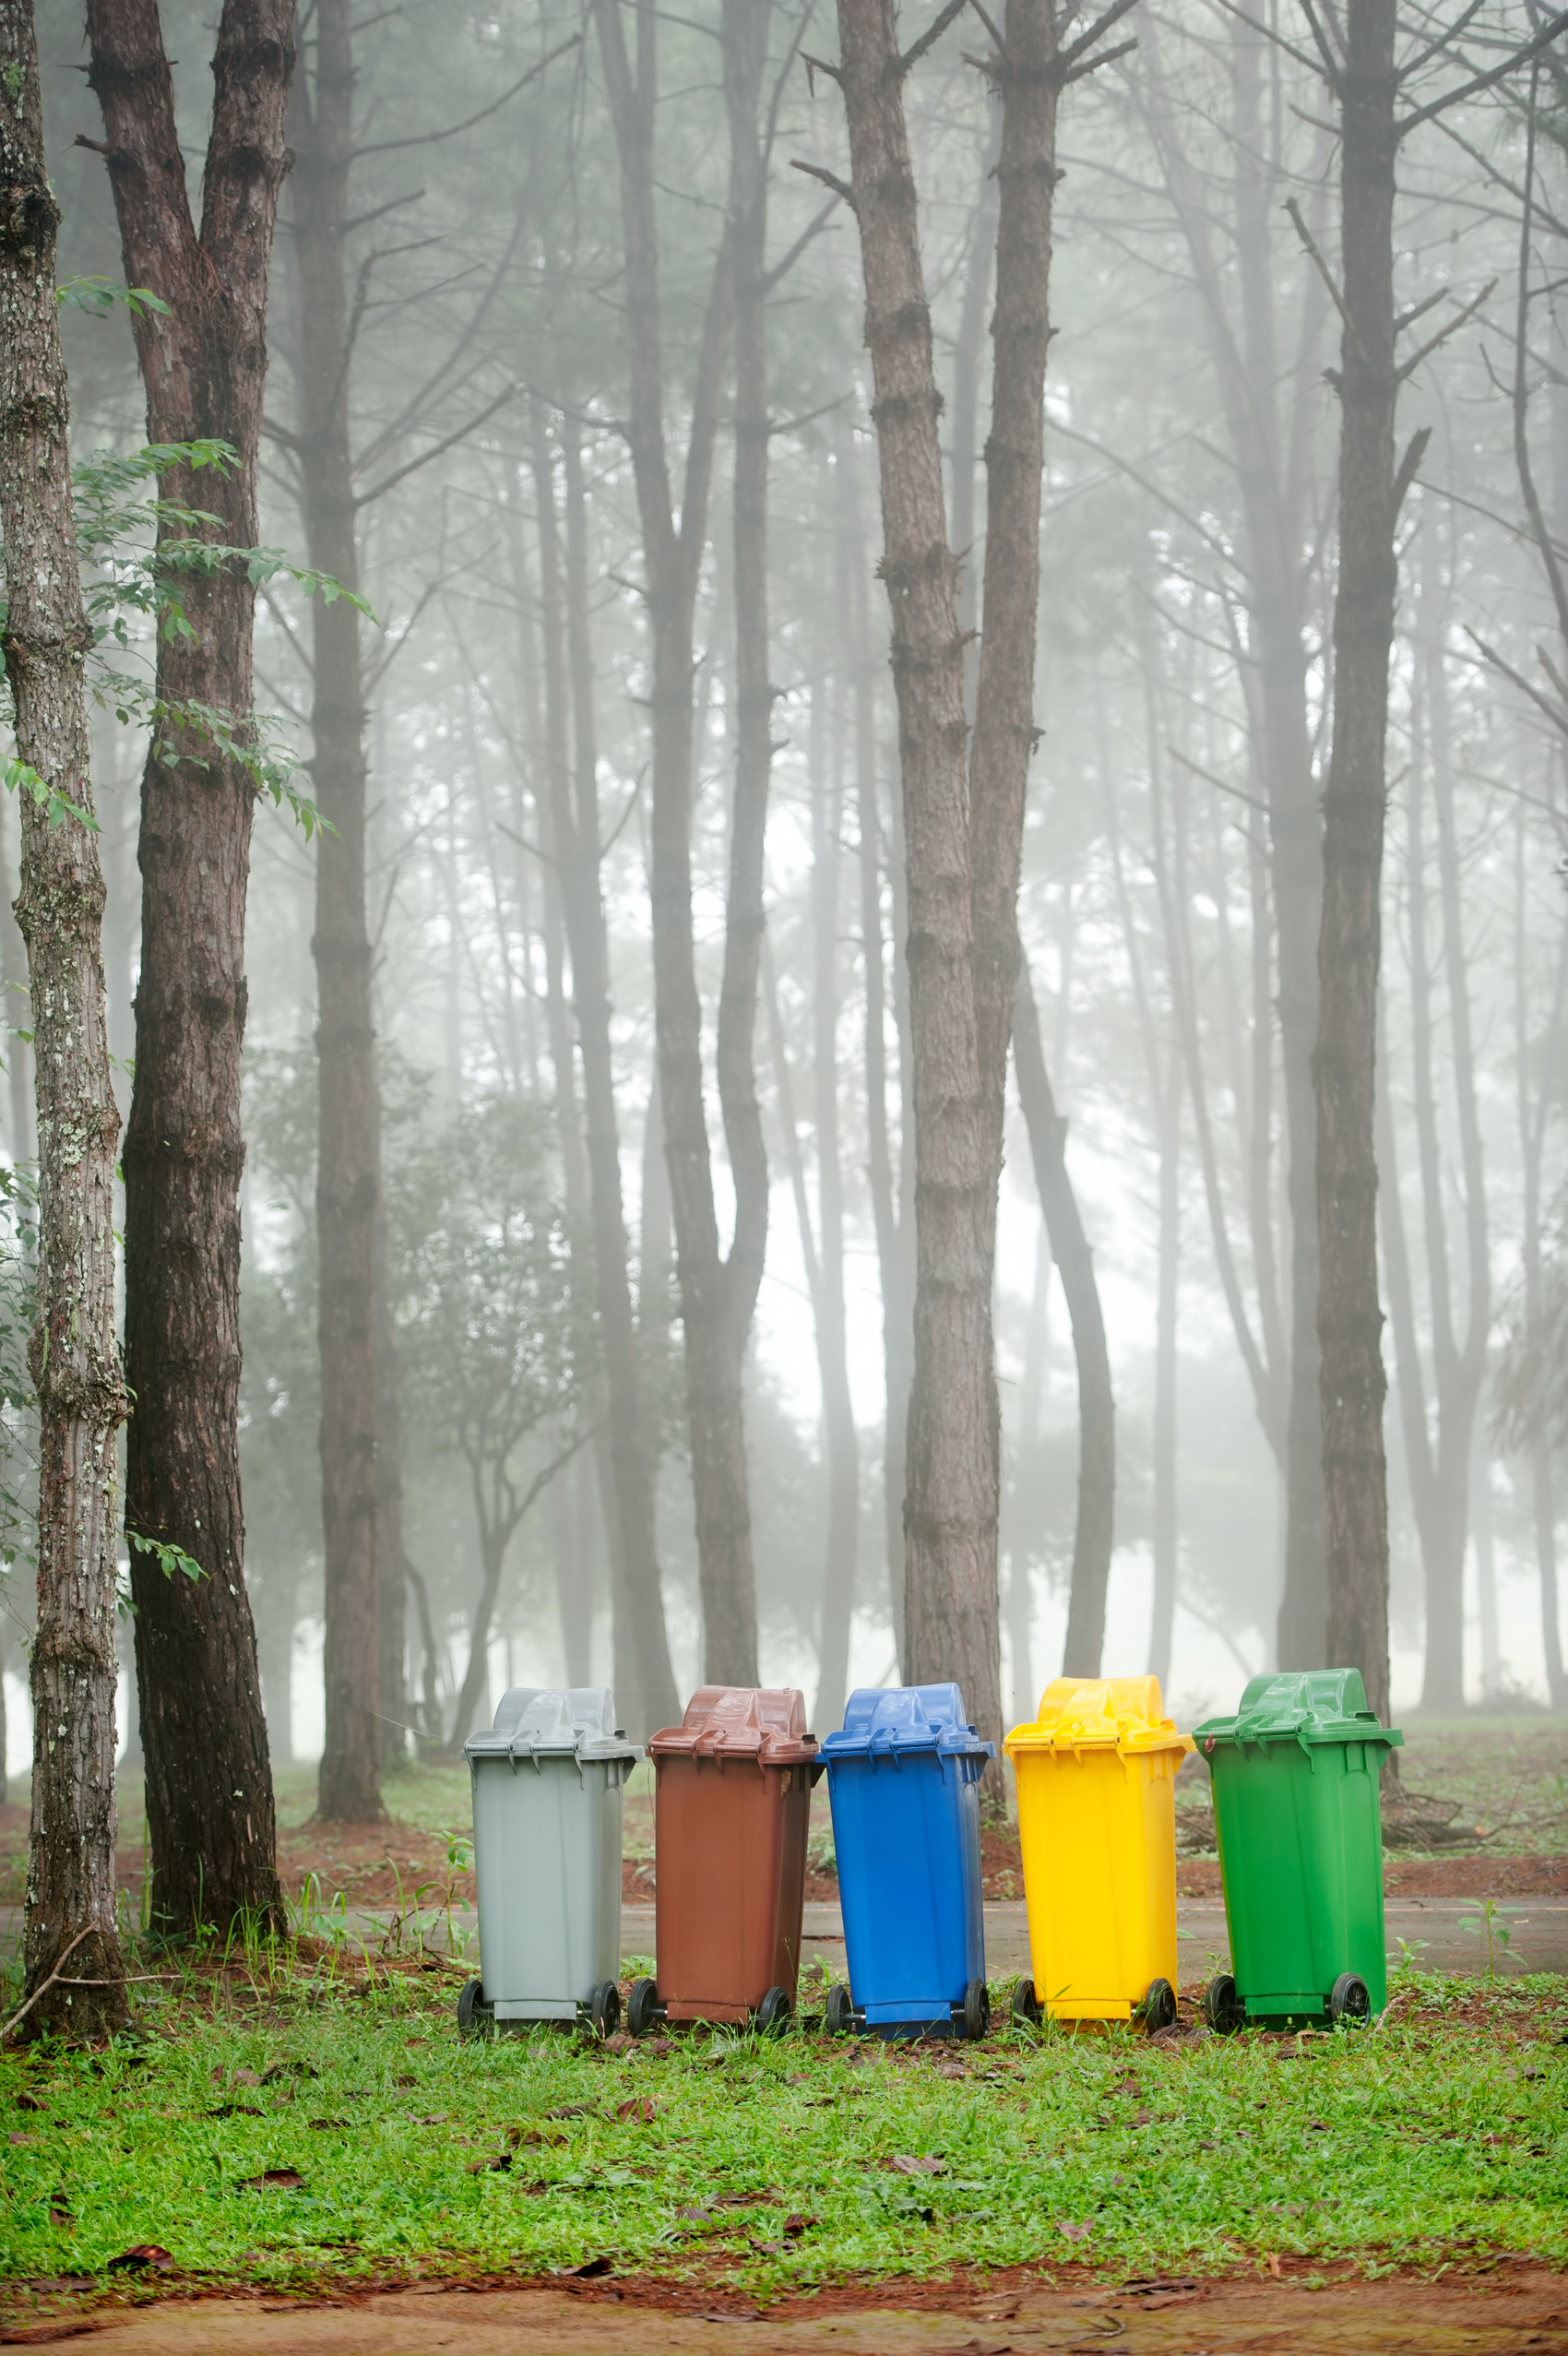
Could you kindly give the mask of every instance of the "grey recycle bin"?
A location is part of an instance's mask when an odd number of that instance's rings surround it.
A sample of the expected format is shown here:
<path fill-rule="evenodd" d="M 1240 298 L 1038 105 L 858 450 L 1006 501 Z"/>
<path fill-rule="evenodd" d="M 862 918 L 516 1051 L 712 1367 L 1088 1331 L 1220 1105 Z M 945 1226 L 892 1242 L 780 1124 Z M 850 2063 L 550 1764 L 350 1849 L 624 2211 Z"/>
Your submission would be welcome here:
<path fill-rule="evenodd" d="M 502 1696 L 492 1729 L 474 1733 L 464 1745 L 471 1779 L 482 1980 L 467 1982 L 458 2000 L 458 2029 L 470 2034 L 511 2022 L 582 2021 L 603 2037 L 618 2028 L 623 1786 L 641 1754 L 616 1727 L 612 1693 L 607 1687 L 541 1689 L 519 1686 Z"/>

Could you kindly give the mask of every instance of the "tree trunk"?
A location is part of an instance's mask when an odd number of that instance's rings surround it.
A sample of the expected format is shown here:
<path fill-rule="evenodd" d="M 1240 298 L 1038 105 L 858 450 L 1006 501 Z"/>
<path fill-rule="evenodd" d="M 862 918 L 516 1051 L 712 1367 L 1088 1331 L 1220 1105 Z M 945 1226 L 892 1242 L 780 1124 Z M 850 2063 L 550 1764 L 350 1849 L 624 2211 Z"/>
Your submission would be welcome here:
<path fill-rule="evenodd" d="M 1180 1050 L 1172 1041 L 1159 1121 L 1159 1208 L 1153 1488 L 1153 1599 L 1149 1666 L 1164 1687 L 1170 1682 L 1179 1570 L 1178 1431 L 1178 1336 L 1181 1236 L 1180 1139 L 1182 1087 Z"/>
<path fill-rule="evenodd" d="M 114 1161 L 120 1124 L 110 1074 L 101 932 L 104 895 L 92 809 L 84 660 L 91 642 L 77 571 L 68 441 L 68 397 L 55 294 L 56 203 L 47 178 L 32 0 L 0 0 L 0 519 L 6 608 L 1 642 L 18 756 L 40 783 L 19 786 L 22 852 L 17 917 L 29 951 L 39 1149 L 38 1312 L 28 1352 L 39 1414 L 37 1617 L 30 1663 L 34 1733 L 25 1948 L 27 2033 L 97 2039 L 125 2028 L 129 2016 L 115 1925 L 115 1434 L 129 1408 L 114 1339 Z M 51 824 L 52 795 L 75 807 Z M 87 1985 L 47 1984 L 57 1971 Z"/>
<path fill-rule="evenodd" d="M 574 726 L 574 792 L 564 781 L 555 788 L 554 832 L 562 850 L 560 875 L 572 970 L 572 999 L 583 1069 L 586 1139 L 599 1308 L 605 1355 L 611 1493 L 601 1492 L 617 1589 L 615 1669 L 618 1707 L 627 1729 L 645 1734 L 676 1723 L 680 1715 L 665 1621 L 657 1530 L 656 1461 L 632 1303 L 612 1056 L 608 936 L 601 888 L 595 691 L 589 631 L 588 523 L 577 428 L 568 417 L 563 428 L 566 497 L 566 618 Z"/>
<path fill-rule="evenodd" d="M 909 1395 L 912 1371 L 912 1220 L 904 1218 L 903 1187 L 896 1186 L 887 1114 L 886 1026 L 887 1009 L 882 910 L 882 828 L 880 825 L 875 705 L 867 584 L 871 569 L 863 556 L 853 438 L 845 428 L 838 438 L 841 643 L 852 650 L 859 886 L 865 1017 L 864 1042 L 868 1184 L 872 1203 L 882 1303 L 885 1387 L 884 1518 L 890 1612 L 897 1661 L 905 1660 L 905 1552 L 903 1505 Z M 912 1130 L 905 1124 L 901 1143 L 903 1168 L 913 1168 Z M 896 1001 L 903 958 L 895 925 Z"/>
<path fill-rule="evenodd" d="M 1094 1677 L 1100 1673 L 1105 1628 L 1106 1598 L 1114 1529 L 1115 1474 L 1114 1402 L 1106 1335 L 1092 1258 L 1064 1159 L 1067 1123 L 1057 1112 L 1043 1057 L 1032 991 L 1026 968 L 1018 976 L 1013 1029 L 1015 1064 L 1041 1208 L 1069 1311 L 1077 1371 L 1079 1400 L 1079 1461 L 1076 1522 L 1063 1674 Z"/>
<path fill-rule="evenodd" d="M 1523 1181 L 1522 1264 L 1525 1332 L 1531 1339 L 1538 1332 L 1542 1311 L 1541 1159 L 1552 1109 L 1556 1103 L 1564 984 L 1568 978 L 1568 932 L 1564 932 L 1560 948 L 1555 993 L 1543 1055 L 1531 1037 L 1526 922 L 1528 874 L 1526 810 L 1522 801 L 1516 809 L 1514 877 L 1515 1051 L 1516 1102 Z M 1529 1447 L 1529 1472 L 1539 1582 L 1542 1652 L 1551 1708 L 1562 1711 L 1568 1704 L 1558 1605 L 1555 1485 L 1551 1442 L 1545 1429 L 1538 1427 Z M 1568 399 L 1553 411 L 1568 455 Z M 1538 1067 L 1543 1077 L 1538 1092 L 1531 1084 Z M 1563 483 L 1568 488 L 1568 464 L 1564 464 Z"/>
<path fill-rule="evenodd" d="M 314 796 L 331 830 L 316 835 L 315 956 L 317 981 L 319 1085 L 316 1192 L 325 1629 L 325 1742 L 318 1783 L 318 1816 L 361 1823 L 382 1815 L 376 1386 L 374 1360 L 374 1235 L 381 1189 L 370 947 L 365 915 L 365 764 L 360 614 L 346 599 L 312 601 Z M 318 0 L 315 17 L 315 75 L 294 84 L 294 247 L 300 280 L 300 414 L 296 446 L 311 565 L 357 590 L 359 569 L 350 422 L 349 306 L 345 263 L 355 78 L 350 0 Z"/>
<path fill-rule="evenodd" d="M 280 1922 L 272 1787 L 244 1557 L 238 1447 L 241 1122 L 240 1052 L 244 1022 L 244 927 L 255 785 L 243 763 L 196 727 L 167 726 L 149 751 L 141 791 L 142 943 L 134 1088 L 123 1156 L 125 1188 L 125 1376 L 134 1399 L 126 1458 L 126 1530 L 182 1547 L 208 1576 L 166 1580 L 155 1559 L 131 1548 L 155 1925 L 166 1935 L 187 1934 L 200 1922 Z M 234 472 L 171 470 L 165 492 L 217 514 L 224 542 L 255 544 L 255 468 L 266 365 L 266 300 L 278 192 L 289 161 L 283 126 L 293 61 L 293 0 L 224 0 L 214 53 L 215 97 L 199 237 L 193 226 L 156 0 L 89 0 L 89 81 L 101 101 L 126 280 L 160 294 L 168 310 L 133 315 L 153 444 L 223 438 L 240 457 Z M 194 637 L 160 637 L 155 692 L 165 709 L 194 704 L 225 712 L 243 732 L 252 708 L 254 588 L 242 565 L 184 586 Z"/>
<path fill-rule="evenodd" d="M 812 881 L 814 1122 L 818 1176 L 819 1283 L 815 1304 L 825 1449 L 828 1476 L 828 1515 L 821 1617 L 820 1670 L 814 1722 L 825 1731 L 841 1725 L 847 1691 L 850 1632 L 855 1599 L 860 1523 L 859 1447 L 848 1368 L 845 1287 L 843 1179 L 840 1160 L 837 1071 L 839 852 L 843 804 L 841 731 L 830 782 L 822 763 L 814 764 L 812 794 L 813 860 Z"/>
<path fill-rule="evenodd" d="M 1337 582 L 1334 614 L 1335 699 L 1332 746 L 1324 807 L 1324 897 L 1318 966 L 1320 1010 L 1313 1069 L 1318 1126 L 1319 1331 L 1328 1578 L 1328 1662 L 1360 1669 L 1370 1706 L 1385 1722 L 1388 1715 L 1388 1535 L 1376 1225 L 1374 1082 L 1388 678 L 1396 584 L 1393 241 L 1396 0 L 1348 0 L 1340 113 L 1344 328 L 1338 385 L 1341 406 Z"/>
<path fill-rule="evenodd" d="M 694 787 L 694 612 L 705 540 L 722 363 L 736 295 L 735 243 L 755 256 L 746 141 L 732 139 L 730 219 L 715 266 L 697 363 L 679 528 L 671 502 L 664 423 L 654 160 L 657 19 L 653 0 L 636 0 L 636 75 L 625 51 L 619 0 L 593 0 L 620 164 L 631 394 L 628 430 L 647 571 L 652 660 L 652 795 L 650 876 L 657 1035 L 662 1114 L 675 1229 L 707 1679 L 754 1684 L 757 1675 L 755 1599 L 744 1443 L 742 1365 L 766 1242 L 766 1184 L 756 1110 L 753 1050 L 766 772 L 755 774 L 754 736 L 743 731 L 731 841 L 731 889 L 719 1020 L 719 1082 L 737 1197 L 731 1253 L 720 1252 L 703 1087 L 702 1012 L 695 968 L 690 832 Z M 766 405 L 759 441 L 756 326 L 746 326 L 737 392 L 737 533 L 757 528 L 755 467 L 766 462 Z M 763 0 L 729 0 L 724 14 L 725 82 L 732 126 L 744 109 L 742 84 L 766 47 Z M 748 545 L 743 584 L 737 554 L 737 615 L 746 644 L 748 710 L 755 694 L 755 634 L 750 587 L 756 561 Z M 754 145 L 756 83 L 752 82 L 749 119 Z M 750 18 L 764 16 L 761 42 Z"/>
<path fill-rule="evenodd" d="M 8 1142 L 13 1162 L 28 1162 L 37 1159 L 30 1045 L 20 1033 L 32 1028 L 28 995 L 27 950 L 17 924 L 4 839 L 0 836 L 0 984 L 4 990 L 4 1005 L 0 1008 L 0 1038 L 4 1038 L 4 1057 L 8 1081 Z"/>

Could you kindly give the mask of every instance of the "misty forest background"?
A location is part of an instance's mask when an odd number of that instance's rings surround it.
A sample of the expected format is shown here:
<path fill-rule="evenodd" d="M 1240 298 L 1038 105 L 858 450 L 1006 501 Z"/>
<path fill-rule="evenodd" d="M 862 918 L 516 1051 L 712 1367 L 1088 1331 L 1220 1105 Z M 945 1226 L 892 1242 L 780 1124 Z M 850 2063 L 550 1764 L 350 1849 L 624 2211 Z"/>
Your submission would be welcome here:
<path fill-rule="evenodd" d="M 355 158 L 346 267 L 359 585 L 377 618 L 364 630 L 370 923 L 386 1191 L 387 1290 L 400 1384 L 407 1729 L 387 1751 L 458 1743 L 505 1684 L 612 1676 L 611 1589 L 593 1438 L 603 1414 L 581 1075 L 552 779 L 597 775 L 633 1302 L 659 1431 L 658 1546 L 676 1684 L 701 1680 L 702 1631 L 666 1169 L 655 1083 L 648 892 L 648 577 L 624 429 L 627 404 L 619 173 L 599 46 L 570 5 L 367 7 L 353 32 Z M 1068 1166 L 1094 1258 L 1116 1397 L 1115 1533 L 1104 1667 L 1156 1669 L 1182 1711 L 1223 1701 L 1276 1656 L 1292 1351 L 1281 941 L 1316 944 L 1311 819 L 1294 851 L 1270 834 L 1270 629 L 1298 649 L 1293 690 L 1309 798 L 1327 759 L 1340 321 L 1295 223 L 1336 252 L 1336 152 L 1283 0 L 1140 1 L 1135 45 L 1063 107 L 1056 199 L 1036 717 L 1019 918 Z M 1432 434 L 1402 515 L 1385 861 L 1379 1162 L 1396 1709 L 1563 1699 L 1546 1601 L 1568 1484 L 1547 1439 L 1499 1438 L 1495 1372 L 1559 1241 L 1568 905 L 1550 589 L 1525 519 L 1516 443 L 1516 341 L 1524 340 L 1528 442 L 1546 514 L 1568 541 L 1567 159 L 1544 114 L 1532 232 L 1521 247 L 1524 122 L 1512 83 L 1460 104 L 1405 144 L 1396 219 L 1402 310 L 1443 295 L 1475 312 L 1417 371 L 1401 408 Z M 844 172 L 838 93 L 791 54 L 833 37 L 789 0 L 771 10 L 767 157 L 768 675 L 774 690 L 756 1071 L 767 1158 L 767 1257 L 746 1363 L 747 1457 L 765 1682 L 805 1687 L 820 1732 L 846 1684 L 897 1675 L 897 1413 L 911 1214 L 897 776 L 859 254 L 849 212 L 796 160 Z M 247 1559 L 273 1755 L 318 1751 L 323 1556 L 318 1446 L 315 848 L 285 811 L 257 815 L 247 928 L 243 1466 Z M 1004 1436 L 1001 1546 L 1004 1709 L 1029 1714 L 1060 1665 L 1077 1508 L 1078 1380 L 1022 1113 L 1010 1085 L 995 1308 Z M 923 58 L 907 89 L 944 416 L 952 542 L 972 617 L 983 536 L 995 108 L 956 31 Z M 683 446 L 730 169 L 716 7 L 659 18 L 656 184 L 671 446 Z M 697 593 L 696 951 L 710 1060 L 725 935 L 737 704 L 728 378 Z M 39 10 L 62 271 L 123 278 L 77 8 Z M 261 540 L 305 562 L 313 533 L 297 435 L 305 356 L 298 178 L 285 182 L 273 266 Z M 95 750 L 112 1042 L 122 1109 L 138 967 L 137 786 L 145 740 L 101 712 Z M 124 312 L 64 314 L 77 454 L 144 440 L 144 398 Z M 257 613 L 257 701 L 309 758 L 307 602 L 280 580 Z M 25 959 L 10 907 L 18 863 L 6 811 L 0 950 L 11 1036 L 0 1110 L 11 1161 L 33 1154 Z M 205 139 L 211 32 L 195 9 L 163 10 L 194 176 Z M 20 1576 L 0 1618 L 10 1765 L 30 1756 Z M 1475 63 L 1516 46 L 1530 28 L 1483 18 Z M 11 1488 L 25 1495 L 26 1417 L 13 1413 Z M 711 1119 L 722 1234 L 731 1216 L 717 1113 Z"/>

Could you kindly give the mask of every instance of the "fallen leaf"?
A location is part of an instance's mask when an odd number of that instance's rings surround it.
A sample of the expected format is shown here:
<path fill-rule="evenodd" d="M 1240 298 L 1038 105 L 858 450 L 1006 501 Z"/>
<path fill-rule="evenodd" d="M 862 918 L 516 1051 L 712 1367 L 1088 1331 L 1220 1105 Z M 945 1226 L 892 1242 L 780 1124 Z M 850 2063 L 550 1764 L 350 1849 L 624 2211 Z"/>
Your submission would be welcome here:
<path fill-rule="evenodd" d="M 443 2113 L 422 2114 L 414 2123 L 430 2125 L 445 2123 L 450 2114 Z"/>
<path fill-rule="evenodd" d="M 43 2141 L 42 2137 L 18 2131 L 11 2131 L 8 2136 L 8 2143 L 13 2146 L 30 2148 L 39 2146 Z"/>
<path fill-rule="evenodd" d="M 66 2228 L 74 2227 L 74 2215 L 65 2195 L 61 2194 L 51 2197 L 48 2206 L 48 2212 L 51 2221 L 58 2227 Z"/>
<path fill-rule="evenodd" d="M 1320 2120 L 1313 2119 L 1309 2121 L 1306 2125 L 1306 2131 L 1312 2133 L 1325 2133 L 1329 2131 L 1327 2124 Z"/>
<path fill-rule="evenodd" d="M 339 2118 L 319 2117 L 306 2123 L 313 2130 L 342 2130 L 348 2127 L 349 2122 Z"/>
<path fill-rule="evenodd" d="M 44 2101 L 38 2096 L 25 2089 L 18 2092 L 16 2097 L 16 2107 L 22 2111 L 33 2112 L 42 2112 L 46 2107 Z M 1544 2074 L 1539 2072 L 1526 2073 L 1530 2076 L 1539 2076 Z"/>
<path fill-rule="evenodd" d="M 798 2239 L 816 2222 L 815 2217 L 797 2212 L 785 2217 L 781 2230 L 788 2239 Z"/>
<path fill-rule="evenodd" d="M 263 2082 L 261 2075 L 248 2068 L 240 2068 L 233 2073 L 233 2081 L 235 2085 L 253 2088 L 260 2086 Z"/>
<path fill-rule="evenodd" d="M 255 2176 L 241 2180 L 241 2188 L 258 2191 L 301 2189 L 307 2180 L 300 2172 L 291 2168 L 268 2169 Z"/>
<path fill-rule="evenodd" d="M 609 2257 L 600 2255 L 567 2271 L 572 2278 L 579 2279 L 595 2279 L 612 2271 L 612 2262 Z"/>
<path fill-rule="evenodd" d="M 1133 2113 L 1130 2123 L 1134 2127 L 1141 2127 L 1152 2124 L 1155 2114 L 1146 2108 L 1141 2108 Z"/>
<path fill-rule="evenodd" d="M 569 2139 L 564 2128 L 514 2126 L 506 2130 L 505 2140 L 511 2149 L 562 2145 Z M 433 2124 L 446 2114 L 436 2114 L 436 2117 L 422 2124 Z"/>
<path fill-rule="evenodd" d="M 248 2083 L 268 2085 L 288 2077 L 317 2078 L 321 2074 L 313 2066 L 300 2059 L 279 2060 L 267 2066 L 258 2080 L 252 2076 L 248 2077 Z M 241 2079 L 245 2081 L 247 2074 L 240 2073 Z"/>
<path fill-rule="evenodd" d="M 1270 2253 L 1267 2259 L 1268 2270 L 1273 2278 L 1278 2279 L 1283 2278 L 1283 2269 L 1278 2253 Z"/>
<path fill-rule="evenodd" d="M 481 2158 L 466 2163 L 467 2172 L 472 2173 L 493 2172 L 504 2172 L 510 2170 L 513 2163 L 513 2155 L 509 2150 L 488 2158 Z"/>
<path fill-rule="evenodd" d="M 1086 2241 L 1090 2238 L 1093 2229 L 1091 2221 L 1079 2223 L 1058 2219 L 1058 2230 L 1063 2237 L 1075 2242 Z"/>
<path fill-rule="evenodd" d="M 259 2117 L 264 2114 L 255 2106 L 231 2102 L 211 2107 L 207 2115 L 216 2118 L 226 2118 L 237 2116 Z"/>
<path fill-rule="evenodd" d="M 884 2160 L 881 2164 L 892 2172 L 908 2176 L 931 2175 L 945 2172 L 947 2163 L 942 2159 L 932 2156 L 896 2155 Z"/>
<path fill-rule="evenodd" d="M 620 2122 L 647 2124 L 652 2122 L 656 2114 L 656 2104 L 650 2096 L 628 2098 L 617 2106 L 613 2116 Z"/>
<path fill-rule="evenodd" d="M 110 2273 L 148 2271 L 165 2272 L 172 2269 L 176 2262 L 170 2252 L 159 2245 L 148 2243 L 140 2243 L 130 2247 L 108 2262 L 106 2271 Z"/>
<path fill-rule="evenodd" d="M 588 2115 L 594 2107 L 587 2102 L 574 2102 L 554 2107 L 543 2114 L 546 2118 L 564 2120 Z"/>

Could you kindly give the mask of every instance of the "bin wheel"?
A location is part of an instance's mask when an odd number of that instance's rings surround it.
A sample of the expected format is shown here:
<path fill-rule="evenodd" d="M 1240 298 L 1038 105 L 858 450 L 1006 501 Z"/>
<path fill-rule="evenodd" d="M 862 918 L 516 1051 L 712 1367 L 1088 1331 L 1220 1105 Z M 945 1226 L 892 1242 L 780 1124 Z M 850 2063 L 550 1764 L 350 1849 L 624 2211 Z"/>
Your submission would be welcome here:
<path fill-rule="evenodd" d="M 1233 2035 L 1243 2026 L 1245 2017 L 1244 2008 L 1239 1997 L 1235 1979 L 1231 1974 L 1219 1974 L 1208 1982 L 1204 1993 L 1203 2007 L 1205 2017 L 1211 2030 L 1221 2035 Z"/>
<path fill-rule="evenodd" d="M 630 1988 L 626 2012 L 626 2026 L 633 2039 L 639 2039 L 648 2033 L 660 2017 L 656 1982 L 652 1978 L 644 1977 L 634 1980 Z"/>
<path fill-rule="evenodd" d="M 618 1984 L 614 1980 L 607 1979 L 596 1984 L 590 1993 L 587 2005 L 587 2025 L 591 2034 L 601 2041 L 615 2035 L 620 2024 L 622 2007 Z"/>
<path fill-rule="evenodd" d="M 967 2040 L 977 2041 L 985 2037 L 991 2025 L 991 2006 L 988 1988 L 984 1979 L 976 1979 L 968 1983 L 965 1990 L 962 2011 L 962 2034 Z"/>
<path fill-rule="evenodd" d="M 792 2015 L 791 2001 L 786 1990 L 777 1984 L 766 1992 L 756 2011 L 755 2025 L 758 2033 L 766 2035 L 779 2035 L 789 2027 Z"/>
<path fill-rule="evenodd" d="M 1360 1975 L 1347 1971 L 1339 1975 L 1334 1983 L 1329 2001 L 1330 2017 L 1335 2023 L 1348 2026 L 1363 2026 L 1370 2020 L 1372 2010 L 1370 1993 L 1366 1982 Z"/>
<path fill-rule="evenodd" d="M 852 2033 L 855 2026 L 854 2008 L 850 1990 L 842 1983 L 836 1983 L 827 1990 L 825 2007 L 825 2029 L 827 2034 L 836 2036 Z"/>
<path fill-rule="evenodd" d="M 484 2017 L 489 2009 L 484 2003 L 481 1981 L 476 1978 L 466 1981 L 459 1993 L 457 2004 L 457 2028 L 460 2038 L 471 2038 L 481 2034 L 486 2024 Z"/>
<path fill-rule="evenodd" d="M 1170 1982 L 1163 1978 L 1157 1978 L 1151 1982 L 1140 2008 L 1140 2016 L 1146 2033 L 1153 2035 L 1174 2026 L 1178 2017 L 1176 1993 Z"/>
<path fill-rule="evenodd" d="M 1026 1977 L 1016 1982 L 1011 2002 L 1011 2013 L 1014 2023 L 1038 2029 L 1042 2019 L 1042 2011 L 1032 1979 Z"/>

